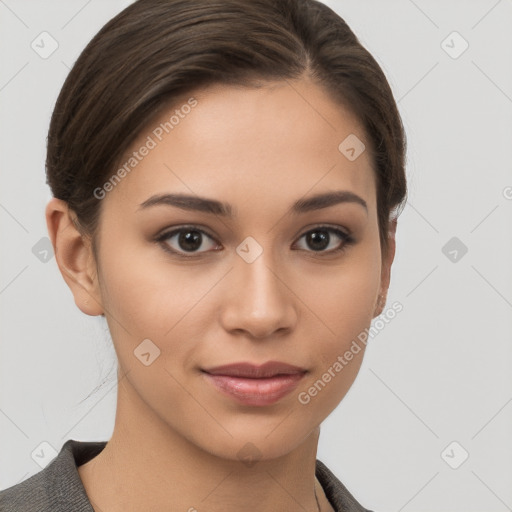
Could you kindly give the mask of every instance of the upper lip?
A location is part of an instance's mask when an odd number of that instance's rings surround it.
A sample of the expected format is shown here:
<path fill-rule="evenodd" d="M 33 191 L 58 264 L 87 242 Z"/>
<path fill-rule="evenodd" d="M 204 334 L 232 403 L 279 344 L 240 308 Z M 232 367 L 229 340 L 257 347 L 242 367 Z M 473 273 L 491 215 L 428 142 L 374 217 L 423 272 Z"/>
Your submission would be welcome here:
<path fill-rule="evenodd" d="M 261 365 L 257 365 L 247 362 L 241 362 L 214 367 L 207 369 L 203 369 L 204 372 L 214 375 L 223 375 L 239 377 L 254 378 L 259 378 L 272 377 L 278 375 L 286 375 L 307 372 L 304 368 L 278 361 L 270 361 Z"/>

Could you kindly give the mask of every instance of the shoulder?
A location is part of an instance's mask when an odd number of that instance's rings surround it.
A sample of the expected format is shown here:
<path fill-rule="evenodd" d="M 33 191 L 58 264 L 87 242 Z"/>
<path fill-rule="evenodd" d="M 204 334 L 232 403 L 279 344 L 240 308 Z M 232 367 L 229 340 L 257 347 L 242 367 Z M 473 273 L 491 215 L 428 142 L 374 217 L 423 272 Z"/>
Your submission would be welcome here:
<path fill-rule="evenodd" d="M 5 512 L 62 512 L 71 510 L 79 512 L 94 512 L 88 499 L 78 473 L 77 467 L 91 459 L 103 449 L 107 442 L 84 442 L 73 440 L 67 440 L 56 457 L 43 469 L 20 483 L 0 491 L 0 511 Z"/>
<path fill-rule="evenodd" d="M 47 493 L 47 468 L 19 483 L 0 492 L 0 510 L 3 512 L 19 512 L 46 511 L 51 504 L 50 498 Z"/>
<path fill-rule="evenodd" d="M 325 494 L 336 512 L 372 512 L 361 505 L 342 483 L 328 468 L 324 463 L 317 459 L 316 462 L 316 477 L 321 484 Z"/>

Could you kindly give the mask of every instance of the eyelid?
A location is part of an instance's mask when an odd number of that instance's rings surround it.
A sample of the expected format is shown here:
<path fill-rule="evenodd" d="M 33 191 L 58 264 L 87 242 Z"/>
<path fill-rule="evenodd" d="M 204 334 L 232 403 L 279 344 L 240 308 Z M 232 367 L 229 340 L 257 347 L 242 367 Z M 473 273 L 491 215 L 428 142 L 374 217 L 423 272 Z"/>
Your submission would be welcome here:
<path fill-rule="evenodd" d="M 348 247 L 356 242 L 355 238 L 352 236 L 352 232 L 346 228 L 342 228 L 338 225 L 331 225 L 323 223 L 325 224 L 318 224 L 310 226 L 297 237 L 297 241 L 303 238 L 308 233 L 316 231 L 326 231 L 330 233 L 334 232 L 341 240 L 341 245 L 336 248 L 325 251 L 302 250 L 308 253 L 312 256 L 321 258 L 343 253 Z"/>
<path fill-rule="evenodd" d="M 301 233 L 298 237 L 302 237 L 305 234 L 313 230 L 322 228 L 330 230 L 336 230 L 341 232 L 347 236 L 352 236 L 352 231 L 346 227 L 335 224 L 323 223 L 318 223 L 306 227 Z"/>
<path fill-rule="evenodd" d="M 166 229 L 155 237 L 155 241 L 160 243 L 165 246 L 165 250 L 172 253 L 180 256 L 193 258 L 194 256 L 208 253 L 211 251 L 206 251 L 196 252 L 188 254 L 188 256 L 186 252 L 179 252 L 169 247 L 168 244 L 165 244 L 165 240 L 173 237 L 183 231 L 196 231 L 208 237 L 218 245 L 221 245 L 216 238 L 206 230 L 198 225 L 189 225 L 182 225 L 167 229 Z"/>
<path fill-rule="evenodd" d="M 166 251 L 184 258 L 193 258 L 214 251 L 205 251 L 189 253 L 177 251 L 171 248 L 164 241 L 179 233 L 187 230 L 199 232 L 211 239 L 218 245 L 221 245 L 217 239 L 205 229 L 196 224 L 191 224 L 187 225 L 181 225 L 166 229 L 155 237 L 155 241 L 160 242 Z M 320 224 L 322 223 L 309 226 L 297 236 L 294 245 L 305 235 L 312 231 L 319 230 L 324 230 L 332 233 L 333 232 L 343 240 L 340 248 L 323 251 L 318 251 L 302 250 L 314 255 L 316 254 L 321 256 L 323 254 L 328 255 L 338 253 L 344 251 L 347 247 L 355 242 L 351 230 L 338 225 Z"/>

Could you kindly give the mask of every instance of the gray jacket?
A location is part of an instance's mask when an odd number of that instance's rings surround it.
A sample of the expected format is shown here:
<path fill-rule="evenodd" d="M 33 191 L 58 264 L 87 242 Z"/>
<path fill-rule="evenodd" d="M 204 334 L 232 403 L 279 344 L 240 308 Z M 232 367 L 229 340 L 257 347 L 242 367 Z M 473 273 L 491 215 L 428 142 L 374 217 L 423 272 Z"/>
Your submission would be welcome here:
<path fill-rule="evenodd" d="M 0 492 L 0 512 L 94 512 L 81 481 L 77 467 L 87 462 L 99 454 L 106 445 L 106 441 L 96 442 L 83 442 L 70 439 L 65 442 L 57 456 L 42 470 L 23 481 Z M 371 512 L 361 506 L 345 487 L 321 461 L 316 460 L 316 476 L 323 488 L 326 495 L 336 512 Z"/>

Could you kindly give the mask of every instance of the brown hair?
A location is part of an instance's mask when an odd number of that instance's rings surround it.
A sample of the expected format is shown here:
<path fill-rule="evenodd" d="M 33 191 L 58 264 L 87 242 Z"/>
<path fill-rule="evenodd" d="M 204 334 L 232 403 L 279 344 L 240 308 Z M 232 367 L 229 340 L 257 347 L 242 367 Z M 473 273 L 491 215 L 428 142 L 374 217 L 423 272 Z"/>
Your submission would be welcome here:
<path fill-rule="evenodd" d="M 350 109 L 362 124 L 369 142 L 375 170 L 380 241 L 383 255 L 388 249 L 388 223 L 392 210 L 405 205 L 406 193 L 405 159 L 406 141 L 403 125 L 388 82 L 378 63 L 360 43 L 345 21 L 327 6 L 315 0 L 138 0 L 109 21 L 86 46 L 67 77 L 55 105 L 48 133 L 46 169 L 48 183 L 54 196 L 65 201 L 76 216 L 76 225 L 81 233 L 90 237 L 96 254 L 95 240 L 101 209 L 101 201 L 92 193 L 112 176 L 121 157 L 145 125 L 166 105 L 193 88 L 219 83 L 251 86 L 258 80 L 284 80 L 309 75 L 325 88 L 334 99 Z"/>

